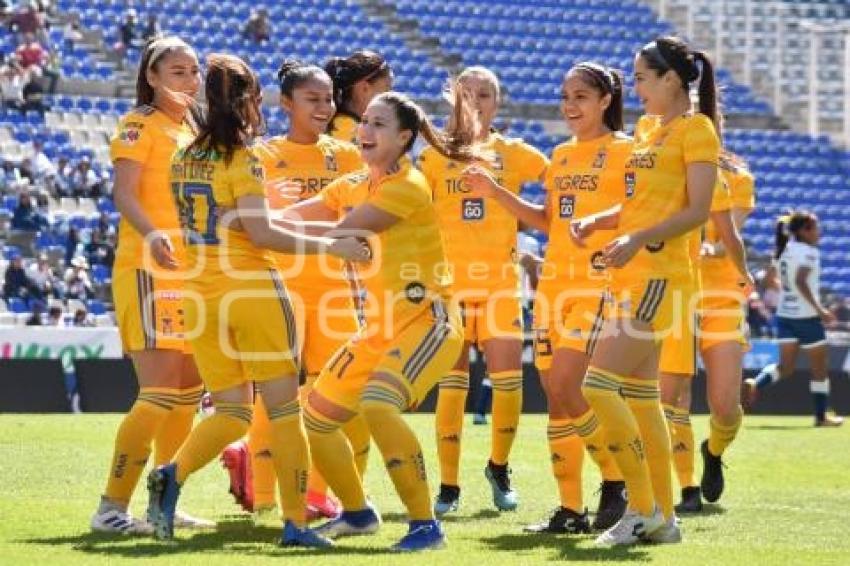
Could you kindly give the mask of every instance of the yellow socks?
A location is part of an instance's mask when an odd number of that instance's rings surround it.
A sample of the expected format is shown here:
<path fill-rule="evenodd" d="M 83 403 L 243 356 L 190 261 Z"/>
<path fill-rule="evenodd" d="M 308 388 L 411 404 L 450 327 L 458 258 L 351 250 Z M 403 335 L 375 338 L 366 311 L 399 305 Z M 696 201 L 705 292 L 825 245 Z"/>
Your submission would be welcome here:
<path fill-rule="evenodd" d="M 271 435 L 272 457 L 277 477 L 282 515 L 284 520 L 290 520 L 297 526 L 302 527 L 306 525 L 306 496 L 310 454 L 301 416 L 300 400 L 296 398 L 288 402 L 268 408 Z"/>
<path fill-rule="evenodd" d="M 648 380 L 629 378 L 622 378 L 622 392 L 638 424 L 648 467 L 655 501 L 667 519 L 674 515 L 673 502 L 670 436 L 659 398 L 658 380 Z"/>
<path fill-rule="evenodd" d="M 239 439 L 245 435 L 250 425 L 252 417 L 252 405 L 232 403 L 215 403 L 215 413 L 202 421 L 194 428 L 174 459 L 177 466 L 177 482 L 182 485 L 188 476 L 205 465 L 212 460 L 229 444 Z"/>
<path fill-rule="evenodd" d="M 275 467 L 272 457 L 272 429 L 266 409 L 261 397 L 257 395 L 255 399 L 253 417 L 249 430 L 247 443 L 251 461 L 251 466 L 255 509 L 275 505 L 275 493 L 277 486 L 277 480 L 275 472 Z"/>
<path fill-rule="evenodd" d="M 739 405 L 737 408 L 737 417 L 732 425 L 723 425 L 717 422 L 716 418 L 713 415 L 710 420 L 710 433 L 708 441 L 708 449 L 710 453 L 716 456 L 721 456 L 725 450 L 732 442 L 736 437 L 742 423 L 743 411 Z"/>
<path fill-rule="evenodd" d="M 191 431 L 204 389 L 202 385 L 187 389 L 173 389 L 174 401 L 171 411 L 154 439 L 154 465 L 159 466 L 169 462 L 186 439 Z"/>
<path fill-rule="evenodd" d="M 136 401 L 120 425 L 116 437 L 110 471 L 104 496 L 110 500 L 124 505 L 128 504 L 151 452 L 151 443 L 170 413 L 173 400 L 167 390 L 155 388 L 142 388 Z"/>
<path fill-rule="evenodd" d="M 582 469 L 584 454 L 584 445 L 582 441 L 577 435 L 573 422 L 569 419 L 557 420 L 550 419 L 548 425 L 547 432 L 553 475 L 557 483 L 562 507 L 570 509 L 578 513 L 582 513 L 584 509 L 582 495 Z"/>
<path fill-rule="evenodd" d="M 608 449 L 605 433 L 599 425 L 599 421 L 591 408 L 573 422 L 577 433 L 583 442 L 593 460 L 599 468 L 604 481 L 622 481 L 623 477 L 614 458 Z"/>
<path fill-rule="evenodd" d="M 366 499 L 360 476 L 355 465 L 351 444 L 340 428 L 340 424 L 330 419 L 311 408 L 308 403 L 304 412 L 304 423 L 307 431 L 312 460 L 314 465 L 326 480 L 328 484 L 340 501 L 344 509 L 350 511 L 366 509 Z"/>
<path fill-rule="evenodd" d="M 629 508 L 647 516 L 654 512 L 655 502 L 652 485 L 638 423 L 625 400 L 619 393 L 625 378 L 591 366 L 587 372 L 582 389 L 584 396 L 592 408 L 604 429 L 609 449 L 616 461 L 627 487 Z"/>
<path fill-rule="evenodd" d="M 669 430 L 671 442 L 672 463 L 678 479 L 679 484 L 682 489 L 695 486 L 694 477 L 694 437 L 688 411 L 665 404 L 663 407 Z"/>
<path fill-rule="evenodd" d="M 460 452 L 463 420 L 469 384 L 469 376 L 468 372 L 452 370 L 440 381 L 438 398 L 436 410 L 436 430 L 438 454 L 440 465 L 441 483 L 453 486 L 459 486 L 459 472 Z"/>
<path fill-rule="evenodd" d="M 342 431 L 350 442 L 355 461 L 355 465 L 361 478 L 364 478 L 368 462 L 370 449 L 371 437 L 369 431 L 368 425 L 362 415 L 357 415 L 342 426 Z"/>
<path fill-rule="evenodd" d="M 503 465 L 507 463 L 516 434 L 522 407 L 522 374 L 520 370 L 496 372 L 490 374 L 493 392 L 492 411 L 492 439 L 490 460 L 497 465 Z"/>
<path fill-rule="evenodd" d="M 408 406 L 409 402 L 401 392 L 391 385 L 383 382 L 371 382 L 363 393 L 361 405 L 362 413 L 368 422 L 371 433 L 383 457 L 386 467 L 400 498 L 407 509 L 410 520 L 433 520 L 432 504 L 428 485 L 425 465 L 421 447 L 414 433 L 402 416 L 402 410 Z"/>

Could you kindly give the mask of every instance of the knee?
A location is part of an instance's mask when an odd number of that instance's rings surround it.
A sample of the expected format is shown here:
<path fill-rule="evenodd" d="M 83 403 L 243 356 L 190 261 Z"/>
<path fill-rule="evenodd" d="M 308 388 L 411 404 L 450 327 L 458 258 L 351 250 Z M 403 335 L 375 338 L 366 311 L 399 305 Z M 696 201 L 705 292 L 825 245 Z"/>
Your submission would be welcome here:
<path fill-rule="evenodd" d="M 723 402 L 712 405 L 712 417 L 721 423 L 727 425 L 733 424 L 741 418 L 742 414 L 742 409 L 739 403 L 733 402 L 725 401 Z"/>
<path fill-rule="evenodd" d="M 314 439 L 319 436 L 331 434 L 335 432 L 344 424 L 330 415 L 326 414 L 315 407 L 308 400 L 307 404 L 303 408 L 302 412 L 305 429 L 309 438 Z"/>

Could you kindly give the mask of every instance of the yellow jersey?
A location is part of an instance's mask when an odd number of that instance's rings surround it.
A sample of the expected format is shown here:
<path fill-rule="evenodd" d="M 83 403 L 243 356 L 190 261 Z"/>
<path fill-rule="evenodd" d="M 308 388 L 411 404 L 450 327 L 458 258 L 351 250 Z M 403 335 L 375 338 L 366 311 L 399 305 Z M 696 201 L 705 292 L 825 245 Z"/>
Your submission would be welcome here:
<path fill-rule="evenodd" d="M 657 224 L 687 206 L 687 166 L 692 163 L 705 162 L 718 165 L 720 142 L 712 121 L 703 114 L 685 114 L 663 125 L 657 119 L 645 120 L 636 131 L 633 151 L 627 162 L 627 187 L 618 229 L 619 234 L 634 233 Z M 693 246 L 699 244 L 687 233 L 665 241 L 650 242 L 621 269 L 611 270 L 618 287 L 643 280 L 650 276 L 678 281 L 694 280 Z"/>
<path fill-rule="evenodd" d="M 189 144 L 193 138 L 193 133 L 188 124 L 175 122 L 165 114 L 152 106 L 137 107 L 121 118 L 116 131 L 110 141 L 110 157 L 113 164 L 122 158 L 141 164 L 142 168 L 138 190 L 139 204 L 152 224 L 156 229 L 171 233 L 177 259 L 182 262 L 184 248 L 178 236 L 180 228 L 176 206 L 172 198 L 169 182 L 169 169 L 172 155 L 177 148 Z M 144 239 L 123 216 L 119 225 L 119 234 L 114 269 L 135 269 L 156 266 L 151 258 L 143 259 Z"/>
<path fill-rule="evenodd" d="M 236 148 L 231 163 L 225 163 L 223 155 L 214 149 L 203 148 L 179 149 L 172 158 L 170 180 L 178 210 L 186 247 L 188 279 L 205 290 L 208 295 L 223 293 L 238 280 L 252 277 L 245 272 L 267 272 L 275 267 L 271 253 L 254 245 L 245 231 L 227 228 L 225 215 L 235 215 L 237 199 L 249 195 L 265 196 L 263 166 L 251 148 Z"/>
<path fill-rule="evenodd" d="M 339 113 L 332 119 L 329 134 L 335 139 L 353 144 L 357 144 L 357 129 L 360 122 L 355 118 L 346 114 Z"/>
<path fill-rule="evenodd" d="M 413 167 L 408 160 L 400 160 L 398 171 L 386 176 L 375 186 L 371 186 L 367 172 L 359 172 L 343 177 L 330 184 L 320 195 L 326 205 L 342 217 L 356 207 L 367 203 L 401 219 L 396 224 L 368 239 L 373 252 L 372 263 L 354 266 L 355 275 L 367 294 L 364 310 L 368 323 L 381 325 L 387 322 L 386 314 L 391 311 L 394 317 L 426 307 L 436 298 L 447 299 L 450 294 L 451 281 L 446 269 L 446 260 L 437 216 L 432 200 L 430 187 L 422 174 Z"/>
<path fill-rule="evenodd" d="M 431 186 L 448 259 L 453 270 L 455 291 L 471 290 L 480 291 L 514 289 L 519 285 L 515 251 L 516 245 L 517 219 L 496 202 L 467 196 L 470 190 L 462 184 L 461 174 L 466 164 L 446 158 L 429 146 L 419 155 L 418 164 Z M 541 180 L 548 166 L 548 159 L 540 151 L 519 139 L 507 138 L 493 132 L 482 147 L 493 156 L 493 162 L 485 164 L 500 185 L 517 195 L 524 183 Z"/>
<path fill-rule="evenodd" d="M 322 135 L 315 144 L 300 144 L 292 142 L 284 136 L 276 137 L 256 145 L 253 151 L 261 161 L 266 176 L 268 197 L 270 208 L 277 209 L 291 205 L 292 201 L 284 201 L 274 189 L 273 182 L 285 179 L 298 182 L 302 188 L 298 201 L 309 199 L 317 195 L 334 180 L 364 167 L 358 149 L 349 143 L 340 141 L 329 136 Z M 308 307 L 317 305 L 319 297 L 329 289 L 348 288 L 341 261 L 331 257 L 281 254 L 275 253 L 274 257 L 291 294 L 300 296 Z"/>
<path fill-rule="evenodd" d="M 720 163 L 720 175 L 729 194 L 729 208 L 753 209 L 755 205 L 754 182 L 753 176 L 746 168 L 741 165 L 721 156 Z M 736 289 L 743 280 L 735 265 L 728 256 L 718 258 L 708 257 L 701 257 L 701 270 L 704 289 L 711 290 Z M 720 239 L 713 222 L 709 222 L 706 227 L 705 236 L 705 242 L 718 243 Z"/>
<path fill-rule="evenodd" d="M 573 220 L 595 214 L 620 204 L 626 197 L 626 162 L 632 150 L 632 139 L 620 133 L 612 133 L 593 140 L 580 142 L 574 139 L 561 144 L 554 149 L 545 180 L 547 207 L 549 211 L 549 240 L 540 280 L 541 293 L 550 287 L 554 289 L 575 288 L 577 282 L 585 290 L 607 285 L 608 275 L 602 259 L 602 248 L 613 238 L 610 231 L 596 231 L 585 240 L 585 248 L 575 245 L 569 235 L 570 224 Z"/>

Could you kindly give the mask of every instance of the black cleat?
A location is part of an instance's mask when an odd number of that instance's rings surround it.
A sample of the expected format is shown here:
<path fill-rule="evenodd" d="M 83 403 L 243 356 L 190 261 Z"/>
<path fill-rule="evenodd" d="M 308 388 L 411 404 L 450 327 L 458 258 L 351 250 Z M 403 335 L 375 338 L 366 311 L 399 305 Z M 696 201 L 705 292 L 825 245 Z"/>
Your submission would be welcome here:
<path fill-rule="evenodd" d="M 703 507 L 700 487 L 696 486 L 683 488 L 681 492 L 682 501 L 678 504 L 674 508 L 677 514 L 692 514 L 701 512 Z"/>
<path fill-rule="evenodd" d="M 627 500 L 625 482 L 621 481 L 603 481 L 599 489 L 600 497 L 596 515 L 592 528 L 597 531 L 604 531 L 612 527 L 618 522 L 625 512 L 627 505 Z"/>
<path fill-rule="evenodd" d="M 434 505 L 434 512 L 437 517 L 442 516 L 448 513 L 452 513 L 457 511 L 459 507 L 460 493 L 460 487 L 444 484 L 440 484 L 440 490 Z"/>
<path fill-rule="evenodd" d="M 723 492 L 725 483 L 724 482 L 723 469 L 724 465 L 720 456 L 715 456 L 711 454 L 708 448 L 708 441 L 705 439 L 701 445 L 701 452 L 703 459 L 703 471 L 700 485 L 702 494 L 706 501 L 713 503 L 719 500 Z"/>
<path fill-rule="evenodd" d="M 530 533 L 571 534 L 585 534 L 590 533 L 590 526 L 587 511 L 581 514 L 564 507 L 557 507 L 553 512 L 550 518 L 540 523 L 526 526 L 523 530 Z"/>

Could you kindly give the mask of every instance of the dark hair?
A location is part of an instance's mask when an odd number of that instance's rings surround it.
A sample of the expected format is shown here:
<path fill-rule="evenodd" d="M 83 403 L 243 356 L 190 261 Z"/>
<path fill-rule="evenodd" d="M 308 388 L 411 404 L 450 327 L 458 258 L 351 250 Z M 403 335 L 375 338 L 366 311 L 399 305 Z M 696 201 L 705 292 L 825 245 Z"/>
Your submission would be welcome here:
<path fill-rule="evenodd" d="M 435 127 L 426 114 L 412 99 L 401 93 L 390 91 L 378 95 L 375 100 L 388 104 L 394 108 L 399 124 L 399 130 L 409 130 L 413 134 L 403 150 L 404 154 L 413 147 L 418 134 L 421 134 L 430 145 L 443 156 L 456 161 L 467 162 L 484 157 L 483 153 L 477 152 L 473 143 L 476 125 L 475 118 L 476 114 L 467 97 L 462 94 L 460 88 L 456 88 L 453 114 L 449 121 L 454 124 L 443 131 Z"/>
<path fill-rule="evenodd" d="M 714 124 L 719 137 L 721 133 L 720 119 L 718 108 L 718 96 L 713 65 L 710 58 L 705 52 L 691 49 L 682 39 L 671 36 L 660 37 L 641 48 L 639 54 L 645 61 L 649 68 L 655 70 L 659 77 L 672 69 L 680 79 L 684 89 L 688 92 L 690 84 L 699 79 L 698 91 L 699 105 L 699 112 L 707 116 Z"/>
<path fill-rule="evenodd" d="M 261 89 L 257 75 L 243 60 L 233 55 L 215 53 L 208 55 L 206 60 L 207 68 L 205 90 L 207 105 L 206 112 L 200 117 L 197 134 L 185 152 L 213 149 L 223 154 L 225 163 L 229 164 L 236 149 L 250 143 L 254 136 L 262 134 L 264 130 L 264 122 L 260 106 Z"/>
<path fill-rule="evenodd" d="M 142 49 L 136 82 L 136 106 L 150 105 L 154 98 L 154 90 L 147 78 L 147 70 L 156 70 L 158 65 L 165 56 L 177 50 L 191 50 L 191 47 L 176 36 L 168 36 L 158 35 L 150 38 Z"/>
<path fill-rule="evenodd" d="M 809 228 L 817 222 L 817 217 L 812 212 L 806 211 L 793 211 L 778 218 L 775 229 L 775 258 L 778 259 L 784 251 L 790 238 L 793 234 L 796 240 L 800 231 Z"/>
<path fill-rule="evenodd" d="M 337 114 L 344 114 L 356 119 L 360 118 L 351 107 L 351 92 L 354 85 L 363 80 L 372 83 L 383 78 L 392 77 L 392 71 L 389 65 L 382 55 L 374 51 L 368 50 L 357 50 L 346 58 L 334 57 L 325 63 L 324 69 L 333 81 L 334 99 L 337 109 Z"/>
<path fill-rule="evenodd" d="M 286 96 L 291 98 L 294 90 L 306 82 L 316 77 L 328 77 L 326 71 L 320 67 L 293 59 L 286 59 L 281 65 L 277 73 L 277 77 L 280 88 L 281 95 Z"/>
<path fill-rule="evenodd" d="M 613 131 L 622 131 L 624 127 L 623 81 L 621 73 L 617 70 L 592 62 L 582 62 L 575 65 L 569 72 L 580 72 L 584 78 L 584 82 L 589 86 L 600 92 L 603 96 L 607 94 L 611 95 L 611 102 L 604 112 L 603 119 L 606 126 Z"/>

